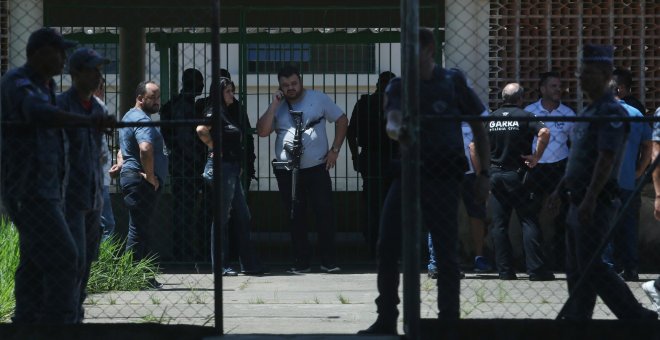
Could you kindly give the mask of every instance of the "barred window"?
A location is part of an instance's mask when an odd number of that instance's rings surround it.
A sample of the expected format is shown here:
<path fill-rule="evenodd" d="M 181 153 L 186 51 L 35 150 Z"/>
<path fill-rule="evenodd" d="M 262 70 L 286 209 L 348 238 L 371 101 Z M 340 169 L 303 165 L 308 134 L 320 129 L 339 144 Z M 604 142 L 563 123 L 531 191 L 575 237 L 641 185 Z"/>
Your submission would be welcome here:
<path fill-rule="evenodd" d="M 375 44 L 314 44 L 300 43 L 296 44 L 288 43 L 281 44 L 248 44 L 247 49 L 248 73 L 277 73 L 282 66 L 289 63 L 297 65 L 302 73 L 375 73 Z"/>

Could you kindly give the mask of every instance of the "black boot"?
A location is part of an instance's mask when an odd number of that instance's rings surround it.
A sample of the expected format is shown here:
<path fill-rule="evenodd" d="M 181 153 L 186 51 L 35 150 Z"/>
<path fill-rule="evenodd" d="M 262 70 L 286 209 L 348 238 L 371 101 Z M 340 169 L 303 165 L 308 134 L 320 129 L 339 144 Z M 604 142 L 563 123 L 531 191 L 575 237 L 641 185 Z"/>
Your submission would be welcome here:
<path fill-rule="evenodd" d="M 393 319 L 389 318 L 383 318 L 379 316 L 375 322 L 369 328 L 362 330 L 357 333 L 359 335 L 397 335 L 397 327 L 396 318 Z"/>

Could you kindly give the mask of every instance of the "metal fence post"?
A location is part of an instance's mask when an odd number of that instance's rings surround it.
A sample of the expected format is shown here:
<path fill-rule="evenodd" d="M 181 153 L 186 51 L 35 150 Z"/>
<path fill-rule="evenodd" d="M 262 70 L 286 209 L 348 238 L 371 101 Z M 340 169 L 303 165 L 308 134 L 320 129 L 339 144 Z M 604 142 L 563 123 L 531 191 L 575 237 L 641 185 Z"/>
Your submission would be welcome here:
<path fill-rule="evenodd" d="M 409 138 L 401 142 L 402 156 L 402 221 L 407 227 L 402 237 L 403 241 L 402 253 L 403 259 L 403 297 L 404 331 L 412 339 L 418 338 L 420 325 L 420 244 L 421 226 L 419 166 L 419 56 L 419 4 L 418 0 L 402 0 L 401 4 L 402 42 L 402 64 L 403 98 L 402 111 L 405 126 L 408 131 Z"/>
<path fill-rule="evenodd" d="M 211 93 L 210 94 L 213 116 L 215 117 L 211 131 L 213 142 L 213 174 L 213 183 L 214 205 L 216 209 L 213 209 L 214 229 L 214 251 L 212 255 L 214 257 L 213 266 L 215 309 L 215 327 L 219 334 L 223 335 L 223 314 L 222 275 L 222 269 L 224 266 L 222 259 L 222 239 L 221 235 L 223 226 L 221 224 L 222 211 L 216 207 L 222 206 L 221 182 L 222 176 L 221 161 L 222 139 L 222 120 L 216 117 L 220 117 L 220 95 Z M 218 81 L 220 77 L 220 0 L 212 0 L 212 22 L 211 26 L 212 40 L 211 51 L 212 55 L 211 72 L 213 81 Z"/>

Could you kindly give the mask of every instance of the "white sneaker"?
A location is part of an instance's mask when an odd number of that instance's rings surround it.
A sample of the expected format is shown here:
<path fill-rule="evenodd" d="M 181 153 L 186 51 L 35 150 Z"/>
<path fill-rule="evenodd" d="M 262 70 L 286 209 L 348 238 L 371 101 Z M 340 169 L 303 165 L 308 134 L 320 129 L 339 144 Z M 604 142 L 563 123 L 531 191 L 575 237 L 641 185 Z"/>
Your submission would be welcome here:
<path fill-rule="evenodd" d="M 642 284 L 642 289 L 651 300 L 652 302 L 652 306 L 656 311 L 660 312 L 660 296 L 654 285 L 654 281 L 649 281 Z"/>
<path fill-rule="evenodd" d="M 321 271 L 328 273 L 337 273 L 341 270 L 340 267 L 339 267 L 335 265 L 321 265 L 320 267 Z"/>

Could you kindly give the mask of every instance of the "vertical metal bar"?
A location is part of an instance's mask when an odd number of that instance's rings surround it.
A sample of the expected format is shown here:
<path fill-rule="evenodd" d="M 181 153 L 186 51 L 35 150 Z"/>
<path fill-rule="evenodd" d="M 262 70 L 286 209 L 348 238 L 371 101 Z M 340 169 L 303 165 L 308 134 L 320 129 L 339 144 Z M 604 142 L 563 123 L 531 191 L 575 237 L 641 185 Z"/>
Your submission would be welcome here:
<path fill-rule="evenodd" d="M 547 71 L 552 71 L 552 63 L 553 59 L 552 50 L 552 23 L 551 25 L 553 19 L 552 14 L 552 4 L 549 0 L 546 3 L 546 11 L 547 15 L 545 19 L 546 33 L 546 51 Z"/>
<path fill-rule="evenodd" d="M 521 0 L 516 0 L 516 4 L 515 23 L 515 37 L 514 41 L 515 47 L 514 46 L 515 52 L 515 81 L 519 83 L 520 81 L 521 56 L 520 29 L 521 5 Z"/>
<path fill-rule="evenodd" d="M 578 0 L 577 4 L 578 10 L 577 8 L 578 17 L 577 25 L 578 41 L 577 52 L 575 65 L 578 65 L 576 71 L 578 71 L 581 64 L 582 55 L 583 51 L 583 43 L 584 45 L 583 36 L 583 19 L 584 15 L 583 8 L 583 2 Z M 581 82 L 579 77 L 577 77 L 576 102 L 578 112 L 581 112 L 583 108 L 583 94 L 581 86 Z"/>
<path fill-rule="evenodd" d="M 409 133 L 409 139 L 403 140 L 401 144 L 402 156 L 402 219 L 407 227 L 403 237 L 402 253 L 403 257 L 403 295 L 404 331 L 409 338 L 414 339 L 419 338 L 420 323 L 420 240 L 421 230 L 419 164 L 420 155 L 419 144 L 419 32 L 419 0 L 401 0 L 402 74 L 403 87 L 402 100 L 402 112 L 404 121 Z"/>
<path fill-rule="evenodd" d="M 214 253 L 211 255 L 214 257 L 213 266 L 214 286 L 215 308 L 215 327 L 217 332 L 223 336 L 223 295 L 222 269 L 224 265 L 222 262 L 222 238 L 221 233 L 222 229 L 221 220 L 222 214 L 221 209 L 213 209 L 214 227 Z M 221 171 L 222 129 L 220 115 L 220 97 L 218 93 L 210 93 L 213 115 L 215 118 L 211 131 L 213 142 L 213 164 L 214 174 L 213 178 L 214 206 L 218 207 L 222 206 L 221 183 L 222 174 Z M 212 37 L 211 50 L 212 56 L 211 71 L 213 80 L 218 80 L 220 77 L 220 37 L 219 33 L 220 21 L 220 0 L 212 0 L 212 18 L 211 29 Z"/>
<path fill-rule="evenodd" d="M 145 76 L 145 70 L 146 42 L 145 29 L 141 27 L 121 27 L 119 36 L 120 62 L 119 66 L 120 82 L 120 110 L 118 120 L 135 104 L 135 89 L 140 82 L 144 80 Z M 137 58 L 134 56 L 143 56 Z"/>
<path fill-rule="evenodd" d="M 164 86 L 169 86 L 169 91 L 172 95 L 178 93 L 179 73 L 179 42 L 175 42 L 169 45 L 170 56 L 169 75 L 169 83 L 165 84 L 163 81 Z"/>
<path fill-rule="evenodd" d="M 640 100 L 644 105 L 645 108 L 647 108 L 646 97 L 646 91 L 644 90 L 646 87 L 646 80 L 644 71 L 646 66 L 645 57 L 645 48 L 644 50 L 645 42 L 646 10 L 646 1 L 642 0 L 640 3 L 640 13 L 639 17 L 640 21 L 639 39 L 640 43 L 640 56 L 639 54 L 640 66 L 638 76 L 639 92 Z M 644 115 L 647 115 L 647 112 L 643 112 Z"/>
<path fill-rule="evenodd" d="M 170 51 L 167 37 L 165 32 L 161 32 L 159 41 L 156 45 L 156 48 L 159 53 L 160 60 L 161 84 L 165 85 L 161 87 L 161 101 L 164 103 L 170 100 L 170 94 L 172 93 L 169 86 L 166 85 L 170 83 L 170 60 L 169 55 Z"/>

